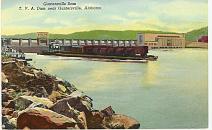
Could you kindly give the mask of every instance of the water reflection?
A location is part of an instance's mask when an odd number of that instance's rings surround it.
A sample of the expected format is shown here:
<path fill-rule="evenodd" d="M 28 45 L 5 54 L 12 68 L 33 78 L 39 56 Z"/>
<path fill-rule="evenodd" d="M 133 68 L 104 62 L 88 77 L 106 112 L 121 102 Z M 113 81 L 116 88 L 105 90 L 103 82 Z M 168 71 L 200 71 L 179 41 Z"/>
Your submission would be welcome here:
<path fill-rule="evenodd" d="M 146 84 L 147 85 L 143 87 L 145 87 L 152 86 L 160 83 L 158 82 L 160 81 L 157 77 L 159 76 L 157 76 L 159 72 L 159 64 L 157 64 L 154 62 L 149 62 L 146 67 L 145 67 L 143 76 L 140 78 L 142 79 L 140 83 L 142 84 Z"/>

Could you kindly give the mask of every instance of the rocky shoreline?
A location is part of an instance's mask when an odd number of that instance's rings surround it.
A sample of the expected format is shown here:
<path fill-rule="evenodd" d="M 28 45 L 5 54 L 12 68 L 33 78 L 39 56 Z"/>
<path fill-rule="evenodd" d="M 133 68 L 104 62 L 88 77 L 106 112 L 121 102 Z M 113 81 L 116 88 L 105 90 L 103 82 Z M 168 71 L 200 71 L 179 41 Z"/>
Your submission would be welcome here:
<path fill-rule="evenodd" d="M 1 74 L 2 80 L 2 121 L 3 129 L 22 129 L 26 128 L 35 129 L 68 129 L 66 128 L 76 129 L 136 129 L 140 127 L 140 123 L 134 119 L 130 117 L 120 114 L 115 113 L 111 106 L 109 106 L 102 110 L 96 110 L 93 106 L 93 102 L 92 98 L 88 96 L 84 93 L 79 90 L 72 84 L 68 82 L 51 75 L 46 74 L 40 69 L 35 68 L 25 61 L 11 58 L 6 58 L 2 57 L 2 70 Z"/>

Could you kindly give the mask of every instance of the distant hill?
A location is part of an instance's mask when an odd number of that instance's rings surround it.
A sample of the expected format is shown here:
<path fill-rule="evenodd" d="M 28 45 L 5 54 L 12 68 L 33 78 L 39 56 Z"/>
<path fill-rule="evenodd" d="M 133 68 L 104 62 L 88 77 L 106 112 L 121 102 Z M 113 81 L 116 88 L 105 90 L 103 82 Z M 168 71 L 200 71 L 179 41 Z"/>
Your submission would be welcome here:
<path fill-rule="evenodd" d="M 111 40 L 135 40 L 136 38 L 137 33 L 161 33 L 165 34 L 170 33 L 176 33 L 174 32 L 153 31 L 149 31 L 151 30 L 143 31 L 134 31 L 130 30 L 122 31 L 118 31 L 100 30 L 92 30 L 94 31 L 89 31 L 77 32 L 69 34 L 49 34 L 49 38 L 52 39 L 86 39 L 91 39 L 102 40 L 106 39 Z M 10 37 L 15 38 L 36 38 L 36 33 L 26 33 L 28 34 L 14 35 L 4 35 L 1 37 L 8 38 Z"/>
<path fill-rule="evenodd" d="M 106 39 L 111 40 L 136 40 L 136 37 L 137 33 L 151 33 L 155 34 L 157 33 L 166 34 L 170 33 L 174 34 L 178 34 L 175 32 L 167 32 L 161 31 L 141 30 L 136 31 L 132 30 L 120 31 L 99 30 L 91 30 L 93 31 L 88 31 L 78 32 L 67 34 L 49 34 L 49 38 L 52 39 L 91 39 L 102 40 Z M 186 34 L 186 40 L 195 41 L 202 35 L 207 35 L 208 33 L 208 27 L 205 27 L 200 29 L 191 31 L 187 33 Z M 10 37 L 15 38 L 36 38 L 36 33 L 26 33 L 28 34 L 14 35 L 4 35 L 1 37 L 6 38 Z"/>
<path fill-rule="evenodd" d="M 196 30 L 193 30 L 189 32 L 186 33 L 186 40 L 191 41 L 198 41 L 196 40 L 200 38 L 198 37 L 201 37 L 203 35 L 208 35 L 208 27 L 204 27 Z"/>
<path fill-rule="evenodd" d="M 9 35 L 2 35 L 2 38 L 36 38 L 36 33 L 25 33 L 27 34 L 23 34 Z"/>

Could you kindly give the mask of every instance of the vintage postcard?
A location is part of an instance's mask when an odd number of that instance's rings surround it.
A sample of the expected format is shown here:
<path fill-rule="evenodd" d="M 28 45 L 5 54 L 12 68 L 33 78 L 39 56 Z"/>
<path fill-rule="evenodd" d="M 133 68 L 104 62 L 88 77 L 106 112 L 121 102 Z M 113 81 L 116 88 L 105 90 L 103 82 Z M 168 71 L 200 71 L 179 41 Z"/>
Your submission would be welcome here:
<path fill-rule="evenodd" d="M 1 109 L 2 129 L 202 129 L 208 128 L 208 0 L 35 0 L 1 0 Z"/>

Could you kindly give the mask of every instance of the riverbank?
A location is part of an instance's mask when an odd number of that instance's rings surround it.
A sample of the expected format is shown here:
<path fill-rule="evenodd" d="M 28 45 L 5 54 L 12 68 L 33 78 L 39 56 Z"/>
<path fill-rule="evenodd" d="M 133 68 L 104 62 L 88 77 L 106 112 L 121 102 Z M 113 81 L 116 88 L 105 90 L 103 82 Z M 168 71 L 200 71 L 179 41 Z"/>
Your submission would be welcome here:
<path fill-rule="evenodd" d="M 139 128 L 140 124 L 134 119 L 130 117 L 120 114 L 116 114 L 112 107 L 110 106 L 102 110 L 96 110 L 93 106 L 93 102 L 92 98 L 88 96 L 84 93 L 77 89 L 74 85 L 69 82 L 63 80 L 51 75 L 46 74 L 40 69 L 35 68 L 25 61 L 18 61 L 12 58 L 2 58 L 2 112 L 3 128 L 6 129 L 16 128 L 21 129 L 27 127 L 31 129 L 52 129 L 50 128 L 58 129 L 62 128 L 85 129 L 96 128 L 100 129 L 107 128 L 105 129 L 122 128 Z"/>

